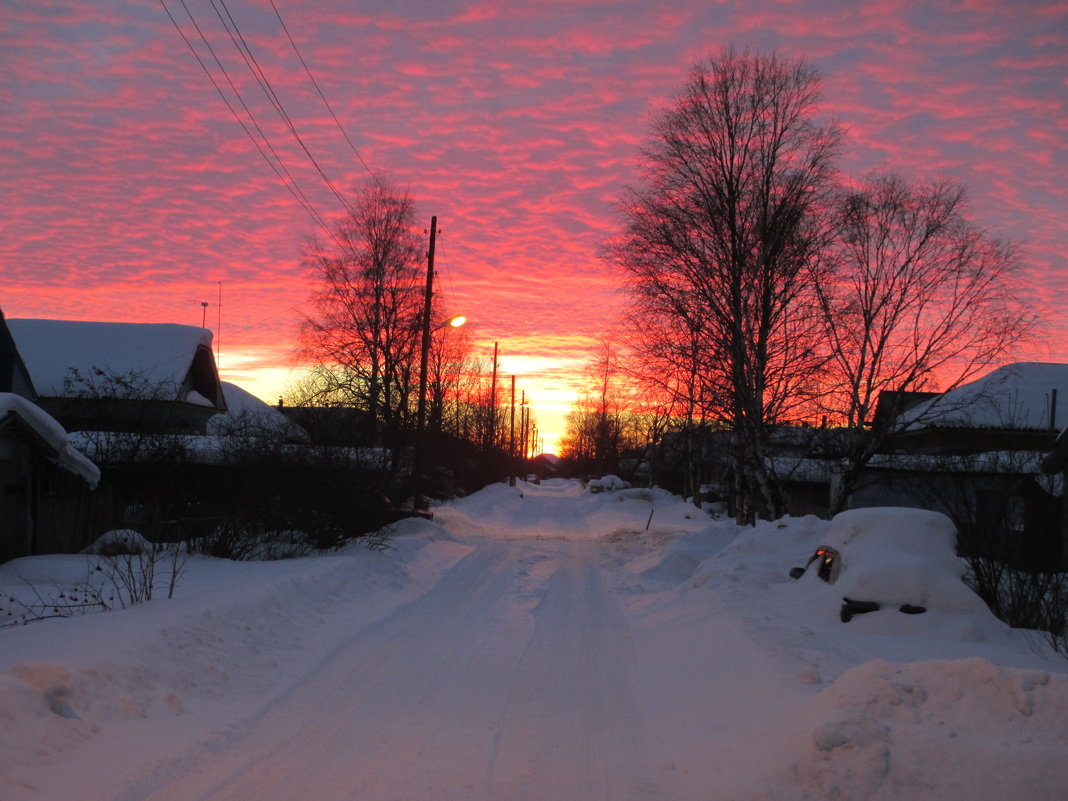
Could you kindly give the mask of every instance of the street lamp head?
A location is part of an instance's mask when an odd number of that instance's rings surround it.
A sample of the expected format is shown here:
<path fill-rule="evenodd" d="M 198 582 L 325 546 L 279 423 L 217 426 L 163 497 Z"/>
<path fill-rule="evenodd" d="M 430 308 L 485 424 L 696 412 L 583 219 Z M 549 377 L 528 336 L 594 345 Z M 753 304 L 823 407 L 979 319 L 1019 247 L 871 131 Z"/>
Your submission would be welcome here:
<path fill-rule="evenodd" d="M 466 317 L 462 315 L 457 315 L 447 320 L 445 324 L 450 327 L 457 328 L 464 325 L 466 322 Z"/>

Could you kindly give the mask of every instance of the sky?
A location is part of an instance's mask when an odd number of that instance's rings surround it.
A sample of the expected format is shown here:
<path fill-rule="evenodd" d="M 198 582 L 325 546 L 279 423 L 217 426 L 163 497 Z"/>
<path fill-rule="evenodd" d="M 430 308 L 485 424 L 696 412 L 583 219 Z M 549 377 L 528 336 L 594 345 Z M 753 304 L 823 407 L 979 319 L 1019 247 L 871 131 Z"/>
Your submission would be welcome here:
<path fill-rule="evenodd" d="M 0 0 L 0 305 L 6 316 L 206 325 L 214 330 L 222 377 L 274 402 L 290 381 L 301 320 L 312 312 L 313 280 L 301 262 L 305 243 L 343 213 L 334 190 L 345 194 L 377 173 L 411 194 L 427 227 L 437 217 L 436 284 L 449 311 L 467 315 L 476 354 L 489 359 L 497 342 L 500 374 L 528 395 L 549 451 L 564 428 L 564 414 L 585 387 L 585 367 L 600 337 L 611 336 L 626 308 L 617 276 L 603 258 L 603 245 L 621 226 L 614 203 L 637 178 L 637 152 L 656 113 L 670 103 L 692 65 L 731 44 L 806 60 L 824 76 L 820 117 L 836 117 L 846 132 L 838 165 L 847 177 L 889 167 L 916 181 L 949 178 L 967 186 L 972 218 L 1022 249 L 1026 295 L 1046 322 L 1040 337 L 1020 358 L 1068 362 L 1068 317 L 1060 300 L 1068 280 L 1065 178 L 1068 174 L 1068 1 L 1058 0 L 837 1 L 580 0 L 575 2 L 244 0 L 128 2 L 121 0 Z M 229 37 L 222 20 L 240 32 L 289 123 L 283 122 Z M 274 170 L 260 152 L 277 154 Z"/>

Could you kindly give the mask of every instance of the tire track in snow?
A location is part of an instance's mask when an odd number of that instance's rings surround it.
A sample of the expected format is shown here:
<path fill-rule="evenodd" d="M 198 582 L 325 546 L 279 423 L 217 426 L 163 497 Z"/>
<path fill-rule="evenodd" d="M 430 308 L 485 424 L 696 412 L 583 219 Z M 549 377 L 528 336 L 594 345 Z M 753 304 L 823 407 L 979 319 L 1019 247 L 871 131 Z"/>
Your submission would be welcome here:
<path fill-rule="evenodd" d="M 555 545 L 564 554 L 534 614 L 535 629 L 517 668 L 488 769 L 486 799 L 516 801 L 621 801 L 625 799 L 648 801 L 661 797 L 651 782 L 641 716 L 633 681 L 635 660 L 625 617 L 605 589 L 596 562 L 598 544 L 573 542 Z"/>
<path fill-rule="evenodd" d="M 526 632 L 511 619 L 524 546 L 512 543 L 485 543 L 458 563 L 426 594 L 349 637 L 290 690 L 250 718 L 158 770 L 153 777 L 128 789 L 116 801 L 267 801 L 429 798 L 440 800 L 477 797 L 492 743 L 485 709 L 501 709 Z"/>

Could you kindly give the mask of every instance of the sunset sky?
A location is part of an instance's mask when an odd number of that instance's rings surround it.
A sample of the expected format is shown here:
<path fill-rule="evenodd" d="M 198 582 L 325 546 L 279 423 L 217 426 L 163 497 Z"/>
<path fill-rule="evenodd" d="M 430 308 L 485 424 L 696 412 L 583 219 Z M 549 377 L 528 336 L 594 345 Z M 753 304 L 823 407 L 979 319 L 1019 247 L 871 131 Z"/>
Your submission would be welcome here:
<path fill-rule="evenodd" d="M 806 59 L 824 75 L 824 113 L 838 117 L 847 133 L 839 167 L 849 175 L 889 166 L 914 179 L 953 177 L 969 187 L 972 215 L 997 235 L 1021 244 L 1033 299 L 1048 323 L 1026 359 L 1068 362 L 1066 185 L 1068 181 L 1068 0 L 729 1 L 511 0 L 273 0 L 293 39 L 353 146 L 334 122 L 267 0 L 92 0 L 0 0 L 0 304 L 6 316 L 190 324 L 220 326 L 222 376 L 273 402 L 284 388 L 313 285 L 300 263 L 304 240 L 322 231 L 262 157 L 182 38 L 187 36 L 248 129 L 254 129 L 227 80 L 227 75 L 316 214 L 331 222 L 342 212 L 339 201 L 271 106 L 228 36 L 215 7 L 232 18 L 319 169 L 344 193 L 376 171 L 412 194 L 425 221 L 438 217 L 437 279 L 450 311 L 467 313 L 478 352 L 488 357 L 499 342 L 501 374 L 528 392 L 551 451 L 569 405 L 583 389 L 583 366 L 622 311 L 616 279 L 601 257 L 601 245 L 619 227 L 612 203 L 636 177 L 636 149 L 648 132 L 650 118 L 681 87 L 690 65 L 730 44 Z M 227 69 L 225 76 L 203 43 L 190 15 Z"/>

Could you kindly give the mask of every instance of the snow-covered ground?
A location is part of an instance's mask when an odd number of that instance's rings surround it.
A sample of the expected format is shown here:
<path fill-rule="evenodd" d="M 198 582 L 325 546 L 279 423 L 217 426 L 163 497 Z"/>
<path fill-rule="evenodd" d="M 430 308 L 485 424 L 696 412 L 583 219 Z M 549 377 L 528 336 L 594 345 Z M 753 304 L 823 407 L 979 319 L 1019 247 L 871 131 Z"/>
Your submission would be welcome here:
<path fill-rule="evenodd" d="M 665 492 L 631 489 L 589 494 L 574 482 L 548 481 L 540 485 L 494 486 L 437 510 L 435 521 L 404 521 L 386 552 L 360 550 L 283 562 L 237 563 L 198 558 L 188 564 L 175 595 L 125 610 L 0 629 L 0 798 L 5 800 L 360 801 L 520 801 L 824 799 L 1064 799 L 1068 786 L 1068 661 L 1047 651 L 1038 636 L 1004 627 L 959 587 L 958 566 L 937 553 L 938 525 L 930 538 L 914 536 L 931 521 L 900 512 L 878 512 L 835 529 L 814 518 L 785 520 L 746 530 L 710 519 Z M 86 556 L 54 556 L 0 565 L 0 588 L 69 583 L 85 573 Z M 810 572 L 795 582 L 786 575 L 824 543 L 842 550 L 842 585 L 826 585 Z M 844 586 L 855 592 L 887 593 L 883 608 L 843 623 L 838 614 Z M 885 534 L 897 525 L 926 557 L 920 563 L 856 533 L 873 525 Z M 898 601 L 927 606 L 924 614 L 901 614 Z M 863 559 L 872 583 L 858 579 Z"/>

